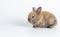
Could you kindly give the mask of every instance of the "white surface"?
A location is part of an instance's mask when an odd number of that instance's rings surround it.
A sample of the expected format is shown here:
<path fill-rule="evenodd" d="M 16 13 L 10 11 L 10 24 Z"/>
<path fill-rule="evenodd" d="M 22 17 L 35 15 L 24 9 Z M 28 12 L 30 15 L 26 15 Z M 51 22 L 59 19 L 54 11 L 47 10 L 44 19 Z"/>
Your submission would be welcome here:
<path fill-rule="evenodd" d="M 60 37 L 60 19 L 59 21 L 60 17 L 60 0 L 0 0 L 0 37 Z M 32 28 L 32 25 L 27 21 L 27 17 L 29 12 L 32 11 L 32 7 L 36 7 L 36 8 L 40 6 L 42 6 L 43 10 L 47 10 L 48 11 L 53 12 L 53 14 L 55 14 L 57 18 L 58 22 L 57 26 L 55 27 L 57 28 L 49 29 L 40 29 L 42 28 L 36 29 Z"/>

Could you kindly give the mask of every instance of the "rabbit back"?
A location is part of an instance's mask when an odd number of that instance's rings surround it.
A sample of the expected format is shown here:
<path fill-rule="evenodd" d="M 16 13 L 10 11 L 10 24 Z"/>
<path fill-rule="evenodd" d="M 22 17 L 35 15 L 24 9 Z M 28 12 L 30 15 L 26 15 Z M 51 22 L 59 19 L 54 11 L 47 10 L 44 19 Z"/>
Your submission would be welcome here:
<path fill-rule="evenodd" d="M 51 13 L 46 11 L 42 11 L 41 14 L 42 14 L 44 18 L 43 18 L 45 22 L 45 26 L 48 27 L 50 26 L 51 27 L 55 26 L 57 24 L 57 20 L 55 16 Z"/>

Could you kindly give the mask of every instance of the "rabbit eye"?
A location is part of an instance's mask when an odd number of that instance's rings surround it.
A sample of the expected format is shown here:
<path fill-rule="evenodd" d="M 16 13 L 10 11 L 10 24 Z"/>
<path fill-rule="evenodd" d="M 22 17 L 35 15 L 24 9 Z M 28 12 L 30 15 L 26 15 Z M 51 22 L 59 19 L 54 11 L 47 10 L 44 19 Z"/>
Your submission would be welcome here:
<path fill-rule="evenodd" d="M 34 16 L 31 17 L 34 18 Z"/>

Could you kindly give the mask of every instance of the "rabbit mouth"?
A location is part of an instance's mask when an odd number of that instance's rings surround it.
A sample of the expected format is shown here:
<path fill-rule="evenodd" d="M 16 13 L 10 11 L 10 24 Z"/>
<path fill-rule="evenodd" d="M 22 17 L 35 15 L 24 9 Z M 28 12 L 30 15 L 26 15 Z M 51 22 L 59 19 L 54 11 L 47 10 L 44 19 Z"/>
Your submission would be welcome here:
<path fill-rule="evenodd" d="M 35 21 L 31 21 L 32 25 L 33 24 L 37 23 Z"/>

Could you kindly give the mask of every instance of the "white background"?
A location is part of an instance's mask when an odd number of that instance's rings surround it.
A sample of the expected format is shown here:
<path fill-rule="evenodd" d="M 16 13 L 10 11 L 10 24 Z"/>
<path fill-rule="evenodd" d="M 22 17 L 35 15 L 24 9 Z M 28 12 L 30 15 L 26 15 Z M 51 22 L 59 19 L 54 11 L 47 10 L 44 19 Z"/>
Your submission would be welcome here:
<path fill-rule="evenodd" d="M 60 17 L 60 0 L 0 0 L 0 37 L 60 37 L 60 19 L 59 21 Z M 42 10 L 44 10 L 52 12 L 54 15 L 55 13 L 55 15 L 57 18 L 58 23 L 56 27 L 52 29 L 43 29 L 45 28 L 41 29 L 43 28 L 38 28 L 36 29 L 32 27 L 32 23 L 31 25 L 27 20 L 27 17 L 29 12 L 32 11 L 32 7 L 37 7 L 35 8 L 39 7 L 40 5 L 42 8 Z"/>

